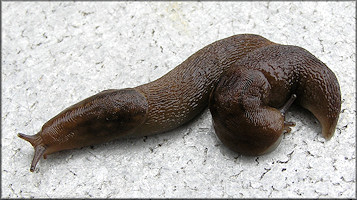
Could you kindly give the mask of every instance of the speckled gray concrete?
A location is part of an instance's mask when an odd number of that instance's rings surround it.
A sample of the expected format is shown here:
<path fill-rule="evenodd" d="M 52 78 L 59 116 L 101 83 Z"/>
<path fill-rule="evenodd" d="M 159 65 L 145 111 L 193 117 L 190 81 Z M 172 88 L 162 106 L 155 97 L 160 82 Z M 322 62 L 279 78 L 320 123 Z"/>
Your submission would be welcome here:
<path fill-rule="evenodd" d="M 355 197 L 355 97 L 355 2 L 308 2 L 304 3 L 266 2 L 189 2 L 185 3 L 169 2 L 52 2 L 2 2 L 2 193 L 2 197 L 105 197 L 269 197 Z M 200 48 L 217 40 L 239 33 L 253 33 L 261 35 L 275 42 L 301 46 L 317 56 L 335 72 L 340 82 L 343 101 L 341 114 L 335 135 L 330 141 L 325 141 L 320 134 L 321 129 L 317 120 L 307 112 L 293 108 L 286 118 L 297 123 L 290 134 L 285 135 L 281 144 L 275 151 L 267 155 L 256 157 L 240 156 L 226 149 L 217 138 L 211 124 L 211 117 L 208 110 L 189 124 L 167 133 L 150 137 L 117 141 L 85 148 L 52 154 L 46 160 L 42 159 L 34 173 L 28 172 L 34 151 L 30 145 L 17 137 L 17 133 L 35 134 L 45 122 L 68 106 L 105 89 L 131 87 L 146 83 L 162 76 Z"/>

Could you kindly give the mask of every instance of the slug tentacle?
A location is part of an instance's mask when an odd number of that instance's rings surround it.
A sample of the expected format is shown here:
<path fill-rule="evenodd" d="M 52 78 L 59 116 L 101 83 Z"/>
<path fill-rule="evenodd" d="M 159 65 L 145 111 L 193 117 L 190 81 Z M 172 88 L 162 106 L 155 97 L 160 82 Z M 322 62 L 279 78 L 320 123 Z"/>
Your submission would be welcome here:
<path fill-rule="evenodd" d="M 291 132 L 291 128 L 289 127 L 292 127 L 296 125 L 296 123 L 294 122 L 289 121 L 285 121 L 284 124 L 284 133 L 290 133 Z"/>
<path fill-rule="evenodd" d="M 29 142 L 29 144 L 30 142 L 32 146 L 36 146 L 40 144 L 42 140 L 40 136 L 40 135 L 37 134 L 33 135 L 27 135 L 22 133 L 18 133 L 18 137 L 19 137 Z"/>
<path fill-rule="evenodd" d="M 280 111 L 284 117 L 283 133 L 289 133 L 291 132 L 291 128 L 289 127 L 292 127 L 296 125 L 295 122 L 287 121 L 285 121 L 285 115 L 287 111 L 291 106 L 295 100 L 296 100 L 297 96 L 296 94 L 292 94 L 288 101 L 279 109 Z"/>
<path fill-rule="evenodd" d="M 297 98 L 296 94 L 293 94 L 290 98 L 283 106 L 283 107 L 280 108 L 280 111 L 284 116 L 286 112 L 290 107 L 296 99 Z"/>
<path fill-rule="evenodd" d="M 285 114 L 287 111 L 291 106 L 296 99 L 297 98 L 296 94 L 292 94 L 292 95 L 288 101 L 280 108 L 280 111 L 284 117 L 285 120 Z M 288 121 L 284 121 L 284 132 L 282 133 L 289 133 L 291 132 L 291 128 L 289 128 L 296 125 L 295 122 Z"/>
<path fill-rule="evenodd" d="M 46 151 L 46 147 L 43 143 L 42 139 L 40 134 L 31 135 L 21 134 L 23 133 L 18 133 L 18 137 L 19 137 L 29 142 L 34 147 L 35 151 L 33 159 L 31 164 L 30 171 L 32 172 L 34 171 L 37 164 L 42 156 L 44 156 L 44 158 L 46 158 L 45 151 Z"/>
<path fill-rule="evenodd" d="M 46 150 L 46 147 L 42 146 L 43 145 L 39 145 L 35 147 L 35 152 L 31 165 L 30 170 L 32 173 L 35 169 L 37 164 L 42 156 L 44 156 L 46 159 L 46 156 L 44 154 Z"/>
<path fill-rule="evenodd" d="M 328 139 L 332 137 L 337 123 L 341 106 L 341 96 L 338 82 L 333 72 L 323 63 L 307 51 L 299 47 L 279 44 L 272 42 L 261 36 L 250 34 L 239 34 L 220 40 L 206 46 L 195 53 L 169 72 L 155 81 L 132 88 L 106 90 L 85 99 L 67 108 L 44 124 L 40 132 L 32 136 L 19 133 L 19 137 L 31 143 L 35 149 L 35 154 L 29 171 L 34 171 L 37 164 L 41 157 L 59 151 L 87 146 L 106 142 L 126 137 L 133 137 L 146 136 L 171 130 L 191 120 L 204 110 L 208 104 L 212 115 L 214 129 L 219 139 L 232 150 L 246 155 L 259 155 L 274 150 L 280 143 L 283 133 L 290 132 L 295 123 L 285 121 L 285 114 L 290 105 L 294 102 L 311 111 L 321 123 L 323 136 Z"/>

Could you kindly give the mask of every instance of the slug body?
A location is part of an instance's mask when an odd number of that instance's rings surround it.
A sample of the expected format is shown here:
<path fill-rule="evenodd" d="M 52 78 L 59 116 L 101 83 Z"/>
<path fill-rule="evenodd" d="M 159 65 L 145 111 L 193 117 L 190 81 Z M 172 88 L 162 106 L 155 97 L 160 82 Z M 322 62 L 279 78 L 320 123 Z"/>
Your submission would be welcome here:
<path fill-rule="evenodd" d="M 335 129 L 341 104 L 339 87 L 336 77 L 324 64 L 305 50 L 291 46 L 285 46 L 274 43 L 258 35 L 242 34 L 217 41 L 201 49 L 168 73 L 155 81 L 133 88 L 106 90 L 88 98 L 66 109 L 44 124 L 40 132 L 31 136 L 19 133 L 19 137 L 28 141 L 35 147 L 35 154 L 29 171 L 33 171 L 41 157 L 58 151 L 82 147 L 105 142 L 125 137 L 137 137 L 161 133 L 175 128 L 189 121 L 203 111 L 210 101 L 210 108 L 214 121 L 214 128 L 221 141 L 235 151 L 247 154 L 259 154 L 266 151 L 265 146 L 270 146 L 277 141 L 283 131 L 287 131 L 292 124 L 285 122 L 282 113 L 275 109 L 285 104 L 284 112 L 294 99 L 288 101 L 292 94 L 297 94 L 296 102 L 308 109 L 316 116 L 323 126 L 323 135 L 327 138 L 331 137 Z M 255 148 L 237 147 L 243 145 L 247 139 L 251 141 L 255 140 L 259 143 Z M 253 109 L 266 109 L 271 111 L 257 112 Z M 265 134 L 266 127 L 274 127 Z M 258 123 L 252 123 L 247 121 L 255 121 L 257 116 Z M 226 103 L 231 99 L 237 103 Z M 229 112 L 233 108 L 238 113 Z M 233 127 L 235 123 L 241 131 Z M 312 62 L 303 63 L 311 58 Z M 250 136 L 238 136 L 243 133 Z M 322 95 L 324 100 L 320 99 L 318 95 Z M 264 136 L 259 136 L 262 131 Z M 290 56 L 288 60 L 283 59 Z"/>
<path fill-rule="evenodd" d="M 217 86 L 211 95 L 210 104 L 210 110 L 212 115 L 215 132 L 222 142 L 231 149 L 242 154 L 251 155 L 260 155 L 274 150 L 278 145 L 284 132 L 290 132 L 290 128 L 294 123 L 285 121 L 284 114 L 286 110 L 294 100 L 300 105 L 312 112 L 315 117 L 319 120 L 322 126 L 322 134 L 326 139 L 330 139 L 334 133 L 341 107 L 341 101 L 339 85 L 337 79 L 332 71 L 323 63 L 307 51 L 299 47 L 286 45 L 271 45 L 256 50 L 237 62 L 223 74 Z"/>

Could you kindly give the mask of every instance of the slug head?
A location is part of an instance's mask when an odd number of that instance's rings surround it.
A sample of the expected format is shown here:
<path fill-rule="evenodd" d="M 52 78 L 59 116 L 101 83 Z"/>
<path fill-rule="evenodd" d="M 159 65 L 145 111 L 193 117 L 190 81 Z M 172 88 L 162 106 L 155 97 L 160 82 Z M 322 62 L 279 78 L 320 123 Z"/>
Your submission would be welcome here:
<path fill-rule="evenodd" d="M 128 88 L 119 90 L 106 90 L 81 101 L 69 107 L 54 117 L 44 124 L 40 132 L 32 136 L 19 133 L 19 137 L 31 143 L 35 151 L 30 171 L 34 171 L 35 168 L 42 155 L 46 158 L 46 155 L 63 150 L 72 149 L 106 142 L 124 137 L 132 133 L 143 124 L 146 118 L 147 108 L 147 102 L 142 94 L 133 89 Z"/>

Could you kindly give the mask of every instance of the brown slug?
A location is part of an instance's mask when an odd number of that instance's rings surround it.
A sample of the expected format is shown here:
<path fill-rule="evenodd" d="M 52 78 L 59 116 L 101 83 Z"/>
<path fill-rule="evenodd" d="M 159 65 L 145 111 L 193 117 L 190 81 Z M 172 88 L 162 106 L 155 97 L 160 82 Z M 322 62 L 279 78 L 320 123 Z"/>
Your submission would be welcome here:
<path fill-rule="evenodd" d="M 31 143 L 36 150 L 29 170 L 33 172 L 41 157 L 59 151 L 87 146 L 126 137 L 132 137 L 145 136 L 164 132 L 175 128 L 189 121 L 203 111 L 208 105 L 212 115 L 216 134 L 223 143 L 233 150 L 244 154 L 257 155 L 267 152 L 277 146 L 283 132 L 288 132 L 293 123 L 284 121 L 284 114 L 287 108 L 295 101 L 315 115 L 322 125 L 323 136 L 328 139 L 333 135 L 339 115 L 341 105 L 339 84 L 333 72 L 324 64 L 304 49 L 298 47 L 276 44 L 258 35 L 246 34 L 232 36 L 215 42 L 202 48 L 165 75 L 155 81 L 133 88 L 105 90 L 69 107 L 45 123 L 40 131 L 34 135 L 17 134 L 19 137 Z"/>
<path fill-rule="evenodd" d="M 223 74 L 211 95 L 209 108 L 212 115 L 214 128 L 217 135 L 222 142 L 231 149 L 242 154 L 251 155 L 260 155 L 274 150 L 280 142 L 283 132 L 290 132 L 290 127 L 296 124 L 292 122 L 286 122 L 284 119 L 285 112 L 294 101 L 311 112 L 318 119 L 322 126 L 322 134 L 326 139 L 330 139 L 334 133 L 338 119 L 341 107 L 341 99 L 339 85 L 336 76 L 327 66 L 306 50 L 296 46 L 282 45 L 271 45 L 257 49 L 235 63 L 227 70 Z"/>

